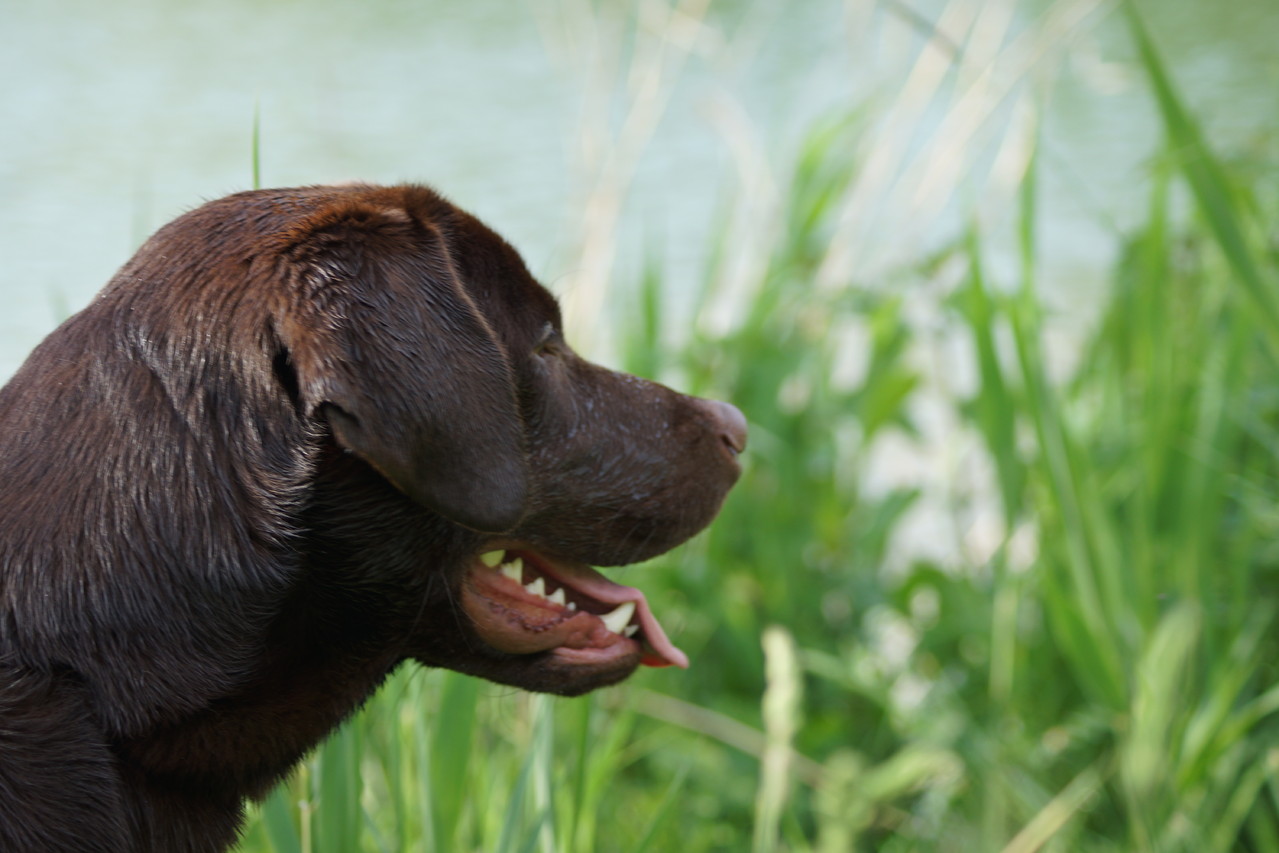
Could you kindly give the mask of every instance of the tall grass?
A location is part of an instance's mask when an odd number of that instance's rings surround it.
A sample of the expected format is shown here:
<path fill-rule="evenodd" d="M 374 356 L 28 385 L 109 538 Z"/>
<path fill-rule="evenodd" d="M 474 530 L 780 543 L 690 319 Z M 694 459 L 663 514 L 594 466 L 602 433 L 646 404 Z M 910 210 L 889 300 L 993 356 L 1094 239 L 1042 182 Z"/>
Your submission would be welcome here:
<path fill-rule="evenodd" d="M 1065 360 L 1045 346 L 1055 333 L 1052 299 L 1038 290 L 1036 157 L 1022 182 L 1015 278 L 1000 279 L 988 270 L 990 235 L 976 225 L 943 252 L 878 280 L 816 285 L 858 168 L 849 156 L 860 120 L 843 117 L 812 133 L 792 173 L 783 221 L 759 271 L 760 291 L 730 329 L 700 330 L 671 347 L 659 271 L 648 270 L 620 336 L 624 366 L 738 403 L 752 423 L 746 474 L 709 534 L 625 578 L 644 585 L 694 662 L 691 672 L 644 672 L 623 687 L 571 702 L 515 693 L 443 672 L 403 671 L 253 816 L 241 851 L 851 851 L 1279 851 L 1279 710 L 1275 610 L 1279 597 L 1279 397 L 1275 383 L 1279 252 L 1264 238 L 1275 211 L 1249 187 L 1250 164 L 1226 161 L 1182 102 L 1134 8 L 1125 12 L 1167 134 L 1162 154 L 1150 166 L 1146 221 L 1126 236 L 1096 325 Z M 944 488 L 947 517 L 926 535 L 959 534 L 947 560 L 928 559 L 902 541 L 938 478 L 899 478 L 895 487 L 868 488 L 874 466 L 920 466 L 941 407 L 947 441 L 964 451 L 973 480 Z M 709 304 L 730 248 L 723 245 L 707 275 Z M 971 377 L 954 392 L 938 381 L 938 366 Z M 1260 162 L 1273 173 L 1279 154 L 1272 146 Z"/>

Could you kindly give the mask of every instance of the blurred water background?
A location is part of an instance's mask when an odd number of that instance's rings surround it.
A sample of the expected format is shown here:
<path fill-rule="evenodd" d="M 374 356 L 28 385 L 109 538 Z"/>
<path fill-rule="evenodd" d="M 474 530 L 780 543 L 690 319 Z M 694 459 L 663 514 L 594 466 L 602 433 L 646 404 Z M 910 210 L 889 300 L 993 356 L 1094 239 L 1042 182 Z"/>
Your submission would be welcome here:
<path fill-rule="evenodd" d="M 999 217 L 1016 182 L 1000 175 L 1025 147 L 1028 98 L 1046 105 L 1036 120 L 1044 143 L 1045 275 L 1077 305 L 1086 304 L 1113 249 L 1112 233 L 1141 207 L 1136 170 L 1155 147 L 1160 128 L 1126 43 L 1105 3 L 824 0 L 721 0 L 667 5 L 655 2 L 382 0 L 378 2 L 97 0 L 2 1 L 0 9 L 0 252 L 0 377 L 10 375 L 28 351 L 65 313 L 82 306 L 153 229 L 202 201 L 250 186 L 253 115 L 260 112 L 262 182 L 273 186 L 348 180 L 428 182 L 487 220 L 521 249 L 534 273 L 591 314 L 620 270 L 631 277 L 641 258 L 657 259 L 674 294 L 698 288 L 716 219 L 730 209 L 760 228 L 785 187 L 782 170 L 817 121 L 855 108 L 873 117 L 857 152 L 878 174 L 857 203 L 844 264 L 868 274 L 915 257 L 952 225 L 957 204 Z M 1231 144 L 1276 123 L 1279 5 L 1267 0 L 1221 4 L 1192 0 L 1150 2 L 1151 26 L 1205 124 Z M 964 33 L 978 27 L 961 57 L 945 32 Z"/>

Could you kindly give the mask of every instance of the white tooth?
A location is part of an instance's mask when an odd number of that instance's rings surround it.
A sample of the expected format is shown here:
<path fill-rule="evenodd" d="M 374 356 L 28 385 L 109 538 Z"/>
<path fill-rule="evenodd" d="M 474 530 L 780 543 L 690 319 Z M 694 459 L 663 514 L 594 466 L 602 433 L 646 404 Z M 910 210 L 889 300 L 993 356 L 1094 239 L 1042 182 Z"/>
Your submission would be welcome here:
<path fill-rule="evenodd" d="M 522 583 L 522 561 L 518 559 L 512 563 L 503 564 L 500 570 L 502 574 L 518 583 Z"/>
<path fill-rule="evenodd" d="M 481 554 L 479 558 L 484 565 L 490 568 L 494 567 L 500 563 L 504 552 L 500 551 L 492 551 Z"/>
<path fill-rule="evenodd" d="M 620 633 L 630 621 L 635 609 L 635 602 L 625 602 L 609 613 L 600 616 L 606 628 L 613 633 Z"/>
<path fill-rule="evenodd" d="M 576 603 L 573 601 L 567 601 L 567 608 L 572 611 L 576 611 L 578 609 Z"/>
<path fill-rule="evenodd" d="M 639 626 L 631 624 L 627 626 L 622 633 L 626 637 L 632 637 L 638 632 Z"/>
<path fill-rule="evenodd" d="M 562 588 L 557 590 L 548 596 L 547 595 L 548 600 L 559 605 L 564 606 L 566 603 L 566 598 Z"/>
<path fill-rule="evenodd" d="M 525 588 L 531 594 L 541 597 L 545 597 L 545 588 L 544 579 L 538 576 L 534 581 L 526 585 Z"/>

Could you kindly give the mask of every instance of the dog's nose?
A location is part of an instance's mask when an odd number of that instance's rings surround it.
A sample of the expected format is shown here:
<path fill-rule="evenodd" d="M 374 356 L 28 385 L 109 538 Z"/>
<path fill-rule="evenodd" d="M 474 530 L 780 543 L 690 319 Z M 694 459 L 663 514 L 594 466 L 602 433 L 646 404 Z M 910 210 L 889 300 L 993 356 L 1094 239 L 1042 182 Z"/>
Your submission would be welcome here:
<path fill-rule="evenodd" d="M 736 454 L 740 454 L 745 450 L 747 442 L 747 423 L 743 413 L 736 407 L 726 402 L 710 400 L 706 402 L 724 443 Z"/>

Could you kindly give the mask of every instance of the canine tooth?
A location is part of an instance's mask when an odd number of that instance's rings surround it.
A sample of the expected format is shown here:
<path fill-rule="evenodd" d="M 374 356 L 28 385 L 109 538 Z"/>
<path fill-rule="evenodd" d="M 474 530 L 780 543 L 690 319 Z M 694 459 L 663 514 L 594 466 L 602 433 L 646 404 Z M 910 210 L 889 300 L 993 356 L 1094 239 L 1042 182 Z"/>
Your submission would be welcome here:
<path fill-rule="evenodd" d="M 548 600 L 559 605 L 564 606 L 566 603 L 566 597 L 562 588 L 556 590 L 548 596 L 547 595 Z"/>
<path fill-rule="evenodd" d="M 544 579 L 539 576 L 532 582 L 526 585 L 525 584 L 525 589 L 532 594 L 541 597 L 545 597 L 545 586 Z"/>
<path fill-rule="evenodd" d="M 635 602 L 625 602 L 609 613 L 600 616 L 606 628 L 614 633 L 620 633 L 629 622 L 635 610 Z"/>
<path fill-rule="evenodd" d="M 632 637 L 638 632 L 639 626 L 631 624 L 626 627 L 622 632 L 623 636 L 628 637 Z"/>
<path fill-rule="evenodd" d="M 497 551 L 492 551 L 481 554 L 479 558 L 484 565 L 490 568 L 497 566 L 501 562 L 504 552 L 499 550 Z"/>
<path fill-rule="evenodd" d="M 518 583 L 522 583 L 522 561 L 519 557 L 514 562 L 503 564 L 500 570 L 502 574 Z"/>

